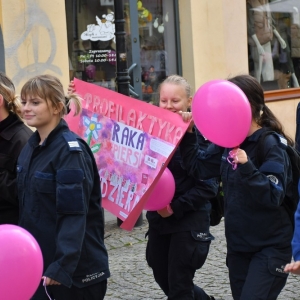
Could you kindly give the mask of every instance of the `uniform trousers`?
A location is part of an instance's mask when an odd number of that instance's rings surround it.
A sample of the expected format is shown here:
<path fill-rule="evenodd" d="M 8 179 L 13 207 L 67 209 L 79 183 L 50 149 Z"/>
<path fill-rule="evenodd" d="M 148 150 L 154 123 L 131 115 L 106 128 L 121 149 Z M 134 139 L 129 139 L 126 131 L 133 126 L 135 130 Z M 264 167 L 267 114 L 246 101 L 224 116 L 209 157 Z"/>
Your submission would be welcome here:
<path fill-rule="evenodd" d="M 157 230 L 150 228 L 148 234 L 148 241 L 146 251 L 146 258 L 148 265 L 152 268 L 154 277 L 159 286 L 168 297 L 168 300 L 188 300 L 192 299 L 201 300 L 207 300 L 211 298 L 199 287 L 193 284 L 193 280 L 196 270 L 202 267 L 207 257 L 210 245 L 210 241 L 199 241 L 194 239 L 190 231 L 172 233 L 168 234 L 160 234 Z"/>
<path fill-rule="evenodd" d="M 278 296 L 285 285 L 287 280 L 288 274 L 283 272 L 285 265 L 291 261 L 291 246 L 283 249 L 265 248 L 258 252 L 238 252 L 228 251 L 227 258 L 227 265 L 229 269 L 229 276 L 232 293 L 234 300 L 275 300 Z"/>

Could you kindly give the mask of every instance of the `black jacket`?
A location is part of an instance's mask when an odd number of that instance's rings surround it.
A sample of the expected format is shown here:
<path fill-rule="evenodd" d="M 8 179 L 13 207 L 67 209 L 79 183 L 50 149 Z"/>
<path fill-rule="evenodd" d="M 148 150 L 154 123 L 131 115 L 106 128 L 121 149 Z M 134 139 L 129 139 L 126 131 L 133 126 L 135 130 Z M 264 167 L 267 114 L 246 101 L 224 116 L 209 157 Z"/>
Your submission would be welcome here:
<path fill-rule="evenodd" d="M 295 137 L 296 147 L 299 152 L 300 150 L 300 101 L 297 106 L 296 115 L 296 133 Z"/>
<path fill-rule="evenodd" d="M 285 149 L 284 139 L 280 139 L 273 135 L 268 135 L 265 139 L 263 161 L 259 166 L 257 162 L 257 148 L 259 137 L 267 129 L 263 128 L 258 130 L 248 137 L 245 140 L 240 146 L 247 154 L 248 158 L 248 162 L 242 165 L 240 163 L 235 171 L 227 160 L 230 149 L 225 149 L 212 144 L 206 152 L 199 149 L 196 136 L 192 134 L 186 134 L 183 139 L 181 146 L 182 154 L 185 165 L 190 169 L 193 175 L 208 178 L 221 174 L 224 192 L 225 208 L 225 232 L 229 251 L 254 252 L 266 247 L 274 247 L 281 248 L 290 247 L 293 232 L 293 228 L 287 212 L 281 204 L 285 196 L 292 181 L 292 171 L 289 159 Z"/>
<path fill-rule="evenodd" d="M 18 224 L 19 208 L 16 190 L 16 176 L 17 178 L 16 169 L 17 159 L 22 149 L 33 132 L 22 122 L 17 115 L 10 113 L 8 117 L 0 123 L 0 224 Z"/>
<path fill-rule="evenodd" d="M 53 279 L 68 287 L 72 285 L 83 288 L 109 278 L 108 259 L 107 251 L 104 244 L 104 225 L 101 204 L 100 180 L 94 157 L 88 145 L 74 133 L 70 131 L 65 121 L 61 120 L 57 127 L 52 131 L 42 145 L 39 145 L 40 138 L 37 131 L 30 139 L 20 154 L 17 167 L 18 175 L 18 193 L 20 204 L 20 221 L 19 225 L 27 230 L 35 237 L 41 248 L 44 261 L 44 275 Z"/>
<path fill-rule="evenodd" d="M 216 195 L 218 186 L 216 179 L 202 180 L 198 177 L 188 174 L 189 170 L 184 167 L 180 152 L 179 146 L 167 167 L 169 168 L 175 180 L 175 194 L 170 205 L 174 213 L 174 214 L 167 218 L 163 218 L 156 212 L 147 212 L 147 217 L 150 227 L 156 228 L 161 234 L 193 230 L 198 230 L 205 233 L 209 233 L 210 219 L 210 213 L 211 205 L 209 199 L 212 198 Z M 201 135 L 197 131 L 198 137 L 199 147 L 205 150 L 210 143 Z"/>

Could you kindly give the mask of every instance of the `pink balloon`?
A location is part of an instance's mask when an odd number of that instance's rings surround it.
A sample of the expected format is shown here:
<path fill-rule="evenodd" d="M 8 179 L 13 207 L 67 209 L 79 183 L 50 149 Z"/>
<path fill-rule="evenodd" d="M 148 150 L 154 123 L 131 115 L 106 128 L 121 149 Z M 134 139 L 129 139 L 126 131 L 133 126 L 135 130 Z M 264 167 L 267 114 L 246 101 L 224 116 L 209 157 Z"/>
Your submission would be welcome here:
<path fill-rule="evenodd" d="M 168 168 L 166 168 L 162 174 L 150 195 L 144 207 L 145 210 L 152 211 L 156 211 L 161 209 L 165 207 L 170 203 L 173 198 L 175 191 L 175 182 L 174 178 L 172 174 Z"/>
<path fill-rule="evenodd" d="M 250 103 L 242 90 L 234 84 L 226 80 L 213 80 L 204 84 L 197 90 L 192 103 L 192 108 L 193 118 L 196 126 L 203 135 L 212 142 L 222 147 L 231 148 L 238 146 L 243 142 L 249 132 L 252 116 Z"/>
<path fill-rule="evenodd" d="M 24 229 L 18 226 L 12 225 L 0 225 L 0 289 L 1 299 L 12 300 L 27 300 L 31 298 L 40 284 L 43 270 L 43 259 L 40 247 L 32 235 Z"/>

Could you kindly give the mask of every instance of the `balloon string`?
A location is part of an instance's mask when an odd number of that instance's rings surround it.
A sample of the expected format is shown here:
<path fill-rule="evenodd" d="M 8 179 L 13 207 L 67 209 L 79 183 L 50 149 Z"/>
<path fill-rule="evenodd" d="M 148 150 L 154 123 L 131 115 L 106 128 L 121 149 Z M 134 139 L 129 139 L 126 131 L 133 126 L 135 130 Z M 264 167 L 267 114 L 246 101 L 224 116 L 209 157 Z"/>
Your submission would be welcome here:
<path fill-rule="evenodd" d="M 50 300 L 52 300 L 50 296 L 47 291 L 46 282 L 47 277 L 44 277 L 43 285 L 45 289 L 45 291 L 49 299 Z M 54 298 L 53 300 L 55 300 Z"/>
<path fill-rule="evenodd" d="M 229 153 L 228 158 L 227 156 L 227 161 L 232 165 L 232 169 L 235 170 L 236 170 L 238 162 L 237 151 L 235 151 L 231 150 Z"/>

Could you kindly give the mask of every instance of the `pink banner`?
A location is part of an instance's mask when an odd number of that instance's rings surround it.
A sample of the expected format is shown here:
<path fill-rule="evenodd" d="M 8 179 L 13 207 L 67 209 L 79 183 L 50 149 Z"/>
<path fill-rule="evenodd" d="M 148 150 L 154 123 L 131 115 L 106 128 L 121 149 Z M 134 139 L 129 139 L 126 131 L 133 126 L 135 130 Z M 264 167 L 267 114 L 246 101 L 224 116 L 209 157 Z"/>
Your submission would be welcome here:
<path fill-rule="evenodd" d="M 78 116 L 74 117 L 72 111 L 65 118 L 69 125 L 70 129 L 86 140 L 94 153 L 100 176 L 103 201 L 103 207 L 115 215 L 123 221 L 121 228 L 131 230 L 143 209 L 148 197 L 157 181 L 168 163 L 189 124 L 184 122 L 180 116 L 152 105 L 86 82 L 75 79 L 76 92 L 83 97 L 83 112 Z"/>

